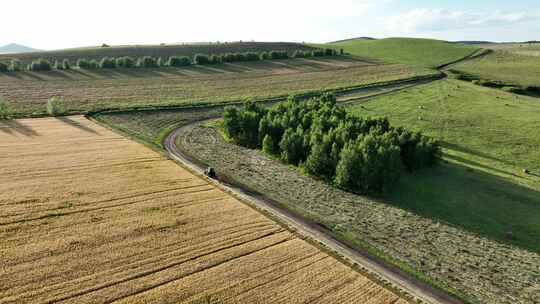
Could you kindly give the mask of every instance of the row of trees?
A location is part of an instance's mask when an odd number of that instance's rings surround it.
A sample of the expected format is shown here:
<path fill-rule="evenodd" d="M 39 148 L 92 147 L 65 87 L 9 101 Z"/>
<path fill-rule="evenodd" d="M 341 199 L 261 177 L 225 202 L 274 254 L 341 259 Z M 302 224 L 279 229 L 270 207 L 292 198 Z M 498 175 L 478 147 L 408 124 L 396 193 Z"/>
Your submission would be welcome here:
<path fill-rule="evenodd" d="M 185 56 L 174 56 L 166 58 L 147 56 L 136 58 L 127 56 L 114 58 L 112 57 L 105 57 L 100 60 L 80 58 L 76 62 L 76 67 L 83 69 L 99 69 L 122 68 L 133 68 L 137 67 L 144 68 L 171 67 L 177 67 L 188 66 L 193 64 L 202 65 L 252 61 L 267 60 L 285 59 L 289 58 L 289 53 L 285 51 L 271 51 L 269 52 L 256 52 L 234 53 L 208 55 L 204 54 L 197 54 L 192 58 Z M 28 70 L 33 71 L 49 71 L 53 69 L 62 70 L 70 70 L 72 67 L 68 59 L 58 60 L 52 63 L 45 59 L 38 59 L 27 65 L 23 64 L 18 59 L 13 59 L 9 65 L 0 62 L 0 72 L 14 71 L 13 72 Z M 307 51 L 297 50 L 292 55 L 293 58 L 305 58 L 310 57 L 333 56 L 338 54 L 337 50 L 330 49 Z"/>
<path fill-rule="evenodd" d="M 306 51 L 298 50 L 293 53 L 293 58 L 301 58 L 318 57 L 329 56 L 344 55 L 344 50 L 340 48 L 339 52 L 335 49 L 328 48 L 326 49 L 318 49 L 310 51 Z"/>
<path fill-rule="evenodd" d="M 335 97 L 331 95 L 324 95 L 306 102 L 301 102 L 291 98 L 286 102 L 278 104 L 269 109 L 260 106 L 254 103 L 246 103 L 242 108 L 230 107 L 225 108 L 223 125 L 225 133 L 237 144 L 251 148 L 261 148 L 267 153 L 278 157 L 286 163 L 300 166 L 308 173 L 333 183 L 339 188 L 364 194 L 379 194 L 387 191 L 396 183 L 403 172 L 411 172 L 435 164 L 440 152 L 439 144 L 419 133 L 409 131 L 403 128 L 392 128 L 386 118 L 365 118 L 353 115 L 336 105 Z"/>

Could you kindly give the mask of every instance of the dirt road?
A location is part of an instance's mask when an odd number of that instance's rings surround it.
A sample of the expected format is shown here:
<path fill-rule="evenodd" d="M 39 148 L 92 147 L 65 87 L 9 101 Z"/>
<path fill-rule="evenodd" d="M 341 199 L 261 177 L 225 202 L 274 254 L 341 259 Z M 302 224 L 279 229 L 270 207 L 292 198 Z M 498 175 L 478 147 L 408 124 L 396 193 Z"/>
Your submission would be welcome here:
<path fill-rule="evenodd" d="M 240 198 L 245 202 L 259 209 L 266 211 L 290 228 L 305 236 L 322 244 L 352 263 L 360 265 L 369 272 L 377 275 L 381 278 L 390 282 L 406 292 L 419 298 L 428 303 L 457 304 L 461 302 L 434 288 L 420 281 L 393 267 L 387 265 L 378 259 L 366 253 L 352 248 L 333 237 L 331 231 L 284 209 L 280 208 L 275 202 L 251 189 L 247 189 L 243 186 L 235 184 L 233 180 L 226 181 L 212 180 L 216 185 Z M 170 157 L 196 173 L 203 175 L 205 166 L 191 156 L 184 153 L 176 144 L 177 140 L 199 123 L 195 123 L 181 127 L 170 134 L 164 141 L 164 146 Z"/>

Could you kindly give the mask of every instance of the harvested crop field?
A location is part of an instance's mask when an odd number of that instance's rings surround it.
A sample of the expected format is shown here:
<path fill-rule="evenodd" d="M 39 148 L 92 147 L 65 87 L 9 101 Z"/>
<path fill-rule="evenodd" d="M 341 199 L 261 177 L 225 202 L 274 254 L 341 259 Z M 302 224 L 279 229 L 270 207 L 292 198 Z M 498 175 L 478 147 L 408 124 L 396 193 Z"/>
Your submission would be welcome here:
<path fill-rule="evenodd" d="M 307 243 L 226 193 L 147 148 L 124 138 L 79 116 L 61 118 L 0 121 L 0 152 L 2 163 L 0 170 L 0 283 L 0 303 L 210 303 L 406 303 L 404 300 Z"/>
<path fill-rule="evenodd" d="M 15 116 L 42 115 L 45 111 L 45 104 L 50 97 L 62 97 L 66 110 L 71 113 L 81 113 L 108 108 L 130 108 L 140 106 L 178 105 L 235 101 L 247 98 L 263 98 L 309 92 L 324 89 L 332 89 L 434 74 L 433 71 L 409 68 L 402 65 L 378 65 L 345 57 L 334 57 L 318 59 L 299 59 L 253 62 L 231 63 L 212 66 L 193 66 L 182 68 L 138 69 L 80 70 L 41 72 L 17 72 L 0 74 L 0 99 L 5 101 Z"/>

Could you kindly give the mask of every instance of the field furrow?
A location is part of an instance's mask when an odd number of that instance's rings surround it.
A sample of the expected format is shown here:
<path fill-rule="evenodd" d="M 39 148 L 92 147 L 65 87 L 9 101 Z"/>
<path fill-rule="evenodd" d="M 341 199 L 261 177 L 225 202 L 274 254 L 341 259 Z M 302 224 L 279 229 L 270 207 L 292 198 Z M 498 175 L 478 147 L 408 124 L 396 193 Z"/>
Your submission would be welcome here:
<path fill-rule="evenodd" d="M 412 68 L 397 64 L 376 64 L 345 57 L 335 58 L 298 59 L 257 62 L 227 63 L 210 67 L 201 66 L 178 68 L 152 69 L 118 69 L 114 71 L 98 70 L 79 70 L 44 72 L 37 73 L 31 72 L 12 74 L 0 74 L 0 98 L 6 100 L 14 113 L 20 116 L 44 113 L 47 100 L 55 96 L 61 96 L 68 111 L 78 113 L 108 108 L 128 108 L 136 106 L 177 105 L 196 103 L 221 102 L 233 101 L 248 98 L 265 98 L 275 96 L 302 93 L 324 89 L 363 85 L 377 82 L 390 81 L 418 76 L 433 75 L 434 71 L 418 68 Z M 18 132 L 0 123 L 0 132 Z"/>

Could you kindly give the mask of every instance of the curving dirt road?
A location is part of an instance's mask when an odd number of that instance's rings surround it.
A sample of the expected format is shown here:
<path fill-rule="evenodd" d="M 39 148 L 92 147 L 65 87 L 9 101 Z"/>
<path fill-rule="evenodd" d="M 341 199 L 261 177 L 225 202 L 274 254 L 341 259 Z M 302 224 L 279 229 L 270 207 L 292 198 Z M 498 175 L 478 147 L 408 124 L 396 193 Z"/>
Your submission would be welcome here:
<path fill-rule="evenodd" d="M 349 246 L 333 237 L 332 232 L 325 228 L 279 207 L 274 201 L 232 180 L 223 181 L 217 180 L 210 180 L 215 184 L 242 199 L 247 203 L 270 214 L 281 222 L 302 235 L 318 242 L 353 263 L 359 264 L 370 273 L 390 282 L 407 293 L 428 303 L 453 304 L 458 304 L 462 302 L 439 290 L 434 288 L 394 267 L 390 266 L 379 259 Z M 358 90 L 338 97 L 338 101 L 343 105 L 370 99 L 374 97 L 393 93 L 402 90 L 440 80 L 447 77 L 445 70 L 458 63 L 486 56 L 490 50 L 475 53 L 454 62 L 443 65 L 437 68 L 441 73 L 441 77 L 430 79 Z M 198 174 L 204 175 L 205 166 L 193 156 L 184 153 L 175 143 L 187 132 L 195 126 L 206 121 L 204 120 L 180 127 L 171 133 L 164 141 L 163 145 L 171 158 Z"/>
<path fill-rule="evenodd" d="M 350 262 L 360 265 L 371 274 L 389 282 L 405 292 L 428 303 L 453 304 L 459 304 L 463 302 L 449 296 L 445 293 L 426 284 L 410 276 L 397 268 L 387 265 L 379 259 L 349 246 L 333 237 L 331 231 L 278 206 L 274 201 L 242 185 L 236 184 L 234 180 L 223 181 L 210 179 L 211 182 L 240 198 L 257 209 L 267 212 L 294 231 L 302 235 L 320 243 Z M 179 128 L 172 132 L 164 141 L 164 146 L 171 158 L 198 174 L 204 175 L 205 166 L 195 158 L 183 152 L 176 144 L 177 140 L 181 139 L 182 135 L 201 123 L 209 120 L 206 120 L 191 124 Z"/>

